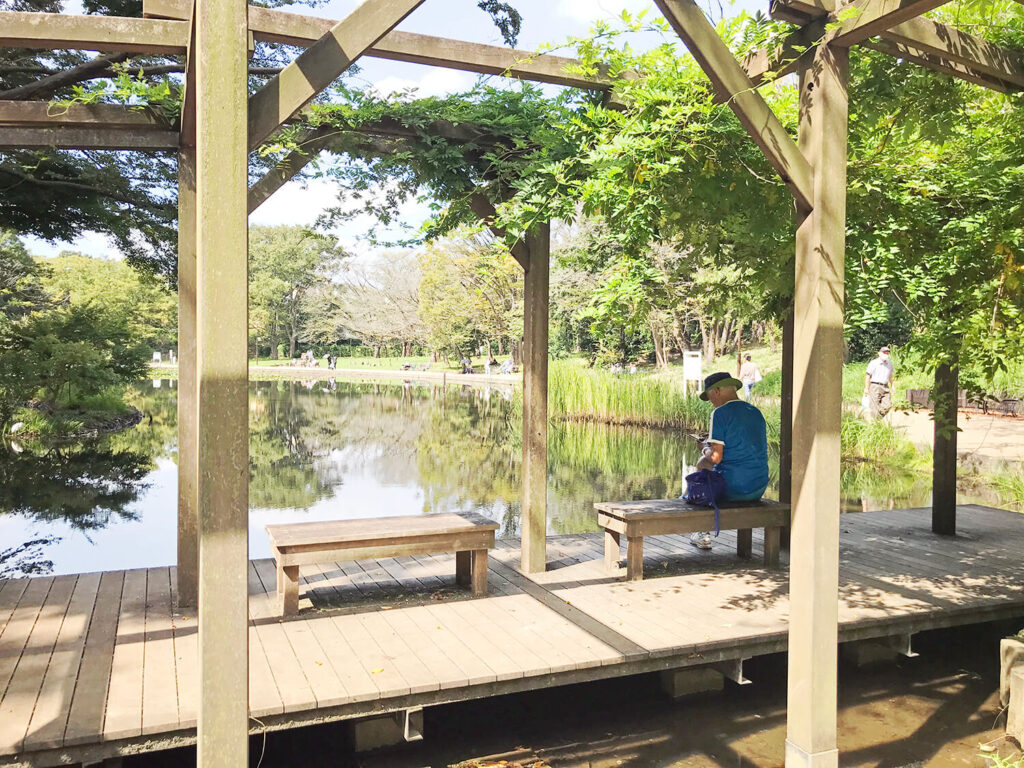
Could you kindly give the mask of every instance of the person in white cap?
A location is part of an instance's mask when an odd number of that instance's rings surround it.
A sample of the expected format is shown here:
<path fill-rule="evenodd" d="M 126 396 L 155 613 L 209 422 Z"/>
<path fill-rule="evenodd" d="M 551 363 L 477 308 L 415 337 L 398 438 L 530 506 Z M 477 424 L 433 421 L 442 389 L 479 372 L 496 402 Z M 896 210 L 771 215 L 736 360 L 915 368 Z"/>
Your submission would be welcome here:
<path fill-rule="evenodd" d="M 890 350 L 888 346 L 884 346 L 879 349 L 878 356 L 867 365 L 864 394 L 867 398 L 869 415 L 876 419 L 884 417 L 889 411 L 891 407 L 891 387 L 893 379 L 894 368 L 890 358 Z"/>

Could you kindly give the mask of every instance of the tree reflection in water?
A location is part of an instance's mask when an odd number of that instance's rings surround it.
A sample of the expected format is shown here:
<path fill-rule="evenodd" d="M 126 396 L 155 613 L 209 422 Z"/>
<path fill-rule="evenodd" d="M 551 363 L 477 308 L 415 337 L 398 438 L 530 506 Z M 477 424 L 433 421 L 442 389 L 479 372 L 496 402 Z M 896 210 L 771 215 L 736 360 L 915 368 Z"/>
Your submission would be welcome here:
<path fill-rule="evenodd" d="M 250 507 L 259 511 L 255 531 L 265 522 L 473 510 L 500 522 L 503 536 L 518 535 L 520 514 L 521 404 L 510 388 L 437 386 L 319 381 L 258 382 L 250 386 Z M 99 531 L 115 519 L 132 521 L 130 535 L 154 538 L 147 526 L 174 516 L 174 472 L 163 471 L 162 487 L 147 496 L 147 475 L 159 461 L 176 457 L 175 389 L 165 381 L 160 388 L 138 388 L 131 400 L 146 416 L 138 426 L 121 434 L 75 446 L 5 450 L 0 465 L 0 514 L 22 516 L 33 523 L 18 532 L 22 542 L 68 531 L 55 525 L 58 520 L 89 536 L 81 546 L 102 545 Z M 696 461 L 699 445 L 680 432 L 570 423 L 551 423 L 549 435 L 549 532 L 565 534 L 597 530 L 592 504 L 596 500 L 663 498 L 680 495 L 683 475 Z M 928 475 L 862 462 L 843 462 L 843 489 L 848 511 L 893 506 L 927 505 L 930 486 Z M 45 566 L 45 540 L 23 554 Z M 164 561 L 173 562 L 174 540 L 158 543 Z M 779 460 L 773 455 L 770 495 L 774 495 Z M 265 539 L 253 533 L 256 557 Z M 122 567 L 113 551 L 108 567 Z"/>

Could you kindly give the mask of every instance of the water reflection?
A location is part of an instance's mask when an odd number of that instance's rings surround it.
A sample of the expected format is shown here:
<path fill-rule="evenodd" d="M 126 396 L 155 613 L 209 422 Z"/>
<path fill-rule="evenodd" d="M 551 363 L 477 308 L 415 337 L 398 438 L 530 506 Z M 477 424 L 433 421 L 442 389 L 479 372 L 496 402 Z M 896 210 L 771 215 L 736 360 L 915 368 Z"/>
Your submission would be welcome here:
<path fill-rule="evenodd" d="M 260 382 L 250 386 L 250 552 L 255 558 L 269 555 L 264 528 L 267 523 L 471 510 L 501 522 L 501 536 L 517 536 L 519 527 L 521 439 L 520 410 L 511 389 L 318 381 Z M 44 568 L 51 560 L 57 573 L 173 564 L 176 535 L 176 391 L 169 381 L 133 395 L 145 417 L 140 425 L 125 433 L 73 447 L 4 449 L 0 463 L 0 539 L 17 547 L 23 542 L 41 541 L 20 555 L 23 565 L 0 559 L 0 573 Z M 592 503 L 597 500 L 679 496 L 682 476 L 697 461 L 698 445 L 686 436 L 670 432 L 574 424 L 552 424 L 549 445 L 549 532 L 564 534 L 597 529 Z M 929 504 L 930 477 L 896 468 L 846 462 L 843 471 L 843 487 L 849 510 Z M 772 458 L 773 484 L 777 475 L 777 457 Z"/>

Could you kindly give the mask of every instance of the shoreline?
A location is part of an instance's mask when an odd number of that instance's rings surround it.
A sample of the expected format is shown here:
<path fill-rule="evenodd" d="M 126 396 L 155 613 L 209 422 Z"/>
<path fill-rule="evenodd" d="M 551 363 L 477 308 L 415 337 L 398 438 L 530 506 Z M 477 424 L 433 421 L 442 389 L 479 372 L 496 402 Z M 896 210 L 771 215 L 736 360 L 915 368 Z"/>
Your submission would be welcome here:
<path fill-rule="evenodd" d="M 248 370 L 251 381 L 272 378 L 282 378 L 295 380 L 343 378 L 364 379 L 380 379 L 392 381 L 402 381 L 446 384 L 451 383 L 485 385 L 522 385 L 522 373 L 510 374 L 466 374 L 444 371 L 420 371 L 389 369 L 366 370 L 345 368 L 329 369 L 321 367 L 271 366 L 258 366 L 250 365 Z M 173 373 L 177 378 L 177 364 L 159 363 L 150 363 L 151 371 Z"/>

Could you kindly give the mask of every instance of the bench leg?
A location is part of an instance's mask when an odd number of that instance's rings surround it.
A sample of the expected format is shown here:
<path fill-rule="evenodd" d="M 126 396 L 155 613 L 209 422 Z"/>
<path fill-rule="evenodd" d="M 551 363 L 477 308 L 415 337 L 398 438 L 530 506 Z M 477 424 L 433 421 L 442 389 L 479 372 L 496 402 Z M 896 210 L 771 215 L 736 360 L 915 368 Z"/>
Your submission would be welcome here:
<path fill-rule="evenodd" d="M 470 550 L 456 552 L 456 583 L 461 586 L 469 587 L 471 582 L 471 552 Z"/>
<path fill-rule="evenodd" d="M 485 595 L 487 591 L 488 563 L 488 549 L 472 550 L 472 590 L 474 595 Z"/>
<path fill-rule="evenodd" d="M 277 567 L 278 592 L 282 605 L 282 615 L 286 616 L 296 614 L 298 609 L 299 566 Z"/>
<path fill-rule="evenodd" d="M 636 581 L 643 579 L 643 536 L 636 537 L 627 537 L 627 580 Z"/>
<path fill-rule="evenodd" d="M 781 528 L 778 526 L 764 528 L 764 563 L 767 568 L 778 568 L 780 563 L 781 533 Z"/>
<path fill-rule="evenodd" d="M 619 532 L 613 531 L 606 529 L 604 533 L 605 557 L 605 569 L 609 572 L 614 572 L 618 570 L 620 557 L 620 547 L 621 537 Z"/>
<path fill-rule="evenodd" d="M 737 556 L 743 559 L 749 559 L 752 555 L 752 529 L 739 529 L 737 532 Z"/>

